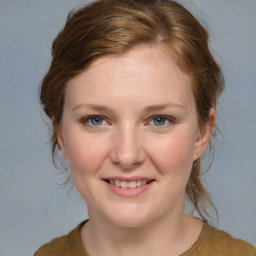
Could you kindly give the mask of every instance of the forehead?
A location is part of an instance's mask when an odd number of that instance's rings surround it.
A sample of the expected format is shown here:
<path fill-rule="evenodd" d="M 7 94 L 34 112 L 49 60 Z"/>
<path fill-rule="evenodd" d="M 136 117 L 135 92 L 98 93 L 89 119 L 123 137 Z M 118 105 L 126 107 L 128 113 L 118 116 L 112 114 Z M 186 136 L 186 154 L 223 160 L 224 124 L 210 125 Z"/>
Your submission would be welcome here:
<path fill-rule="evenodd" d="M 163 47 L 159 47 L 146 45 L 141 45 L 121 55 L 110 55 L 99 58 L 86 70 L 70 80 L 67 85 L 66 98 L 67 103 L 71 102 L 90 101 L 95 97 L 104 104 L 110 104 L 116 100 L 126 102 L 130 100 L 131 103 L 140 105 L 147 104 L 151 101 L 155 103 L 171 102 L 173 103 L 181 101 L 180 103 L 192 103 L 193 98 L 191 82 L 191 78 L 180 69 Z"/>
<path fill-rule="evenodd" d="M 135 47 L 123 53 L 114 55 L 109 55 L 98 58 L 93 62 L 87 70 L 89 74 L 87 75 L 108 70 L 110 71 L 109 74 L 113 75 L 114 71 L 121 69 L 124 71 L 118 74 L 122 76 L 133 74 L 136 76 L 140 74 L 142 75 L 153 70 L 155 70 L 154 74 L 156 79 L 159 79 L 158 75 L 172 76 L 173 79 L 185 79 L 190 82 L 190 77 L 185 72 L 180 69 L 171 56 L 170 52 L 164 44 L 154 45 L 143 44 Z"/>

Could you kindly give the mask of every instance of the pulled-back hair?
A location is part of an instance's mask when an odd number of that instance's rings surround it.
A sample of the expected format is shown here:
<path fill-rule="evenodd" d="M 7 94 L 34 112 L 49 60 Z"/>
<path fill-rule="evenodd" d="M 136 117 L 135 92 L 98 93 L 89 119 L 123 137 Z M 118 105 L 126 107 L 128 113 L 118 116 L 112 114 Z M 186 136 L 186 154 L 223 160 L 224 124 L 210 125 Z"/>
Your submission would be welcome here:
<path fill-rule="evenodd" d="M 117 55 L 122 54 L 136 46 L 144 44 L 157 45 L 163 45 L 168 51 L 172 58 L 181 69 L 191 77 L 194 97 L 196 104 L 198 123 L 201 129 L 209 120 L 209 110 L 216 107 L 216 101 L 224 86 L 220 68 L 214 59 L 209 49 L 208 42 L 208 33 L 192 14 L 177 2 L 165 0 L 98 0 L 69 14 L 64 28 L 55 39 L 52 46 L 52 62 L 49 70 L 42 81 L 40 99 L 44 110 L 53 123 L 52 138 L 51 136 L 53 158 L 59 147 L 57 139 L 58 129 L 62 118 L 66 85 L 69 80 L 89 67 L 97 58 L 107 55 Z M 186 187 L 186 193 L 200 216 L 205 220 L 204 213 L 208 215 L 205 205 L 206 201 L 214 207 L 207 191 L 201 181 L 200 158 L 193 165 L 190 178 Z"/>

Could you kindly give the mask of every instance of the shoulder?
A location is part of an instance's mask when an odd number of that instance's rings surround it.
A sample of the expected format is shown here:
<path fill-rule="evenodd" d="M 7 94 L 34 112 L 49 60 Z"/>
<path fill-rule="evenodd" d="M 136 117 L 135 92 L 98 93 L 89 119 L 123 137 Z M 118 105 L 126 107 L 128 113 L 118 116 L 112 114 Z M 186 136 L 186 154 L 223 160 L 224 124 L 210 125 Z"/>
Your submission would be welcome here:
<path fill-rule="evenodd" d="M 82 226 L 85 222 L 80 223 L 75 229 L 69 232 L 68 234 L 54 239 L 50 242 L 45 244 L 38 249 L 34 254 L 34 256 L 50 256 L 48 255 L 60 256 L 69 255 L 70 252 L 72 256 L 78 249 L 80 253 L 81 251 L 81 255 L 86 255 L 84 251 L 83 252 L 83 247 L 81 243 L 80 236 L 80 230 Z"/>
<path fill-rule="evenodd" d="M 34 254 L 34 256 L 38 256 L 59 255 L 66 255 L 64 254 L 66 250 L 65 247 L 67 236 L 66 234 L 65 236 L 63 236 L 56 238 L 50 242 L 45 244 L 38 249 Z"/>
<path fill-rule="evenodd" d="M 221 255 L 239 256 L 243 255 L 244 256 L 256 256 L 256 248 L 252 245 L 240 239 L 233 238 L 231 235 L 223 231 L 217 229 L 213 227 L 206 224 L 205 228 L 206 236 L 209 240 L 208 239 L 209 248 L 208 248 L 211 253 L 211 255 L 218 255 L 223 256 Z"/>

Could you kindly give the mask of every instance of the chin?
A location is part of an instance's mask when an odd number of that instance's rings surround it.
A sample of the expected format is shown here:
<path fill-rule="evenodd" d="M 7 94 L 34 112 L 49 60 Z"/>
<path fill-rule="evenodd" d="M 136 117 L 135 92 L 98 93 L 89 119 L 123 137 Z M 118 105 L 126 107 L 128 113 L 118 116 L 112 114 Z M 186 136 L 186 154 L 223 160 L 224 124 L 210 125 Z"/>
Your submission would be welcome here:
<path fill-rule="evenodd" d="M 136 218 L 137 219 L 130 217 L 131 218 L 126 217 L 128 218 L 120 218 L 113 220 L 113 224 L 116 226 L 126 228 L 137 228 L 145 226 L 148 222 L 148 221 L 144 220 L 146 219 Z"/>
<path fill-rule="evenodd" d="M 118 211 L 118 210 L 111 213 L 108 218 L 115 226 L 130 228 L 136 228 L 144 226 L 152 221 L 152 216 L 149 216 L 149 215 L 145 210 L 137 208 L 138 209 L 132 209 L 128 207 L 124 207 Z"/>

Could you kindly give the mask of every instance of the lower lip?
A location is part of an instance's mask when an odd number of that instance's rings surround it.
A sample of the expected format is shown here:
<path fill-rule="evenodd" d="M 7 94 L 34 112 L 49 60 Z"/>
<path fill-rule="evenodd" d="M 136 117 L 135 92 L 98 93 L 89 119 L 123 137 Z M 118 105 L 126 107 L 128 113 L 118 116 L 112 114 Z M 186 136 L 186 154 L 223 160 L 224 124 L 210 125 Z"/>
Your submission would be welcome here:
<path fill-rule="evenodd" d="M 135 188 L 124 188 L 113 185 L 105 181 L 104 181 L 106 185 L 113 193 L 123 197 L 129 198 L 131 197 L 135 197 L 140 195 L 146 191 L 150 189 L 150 188 L 154 183 L 154 181 L 151 182 L 145 185 L 140 186 Z"/>

